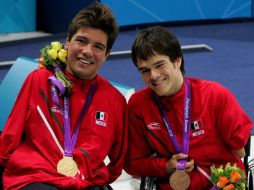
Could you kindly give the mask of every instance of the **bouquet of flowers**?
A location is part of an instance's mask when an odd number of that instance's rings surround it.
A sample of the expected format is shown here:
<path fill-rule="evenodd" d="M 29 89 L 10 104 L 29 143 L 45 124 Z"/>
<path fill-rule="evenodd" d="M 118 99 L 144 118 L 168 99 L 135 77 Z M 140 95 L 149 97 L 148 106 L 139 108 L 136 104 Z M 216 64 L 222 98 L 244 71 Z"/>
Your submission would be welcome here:
<path fill-rule="evenodd" d="M 70 90 L 72 85 L 70 81 L 67 76 L 63 73 L 62 68 L 66 66 L 67 53 L 67 49 L 66 51 L 63 46 L 60 42 L 56 41 L 50 43 L 50 45 L 46 45 L 45 47 L 41 49 L 41 56 L 39 60 L 39 67 L 42 68 L 46 68 L 50 70 L 53 70 L 56 77 L 59 81 L 61 81 L 65 88 L 66 88 L 69 90 Z"/>
<path fill-rule="evenodd" d="M 221 166 L 217 168 L 213 165 L 212 167 L 211 165 L 211 180 L 214 186 L 214 188 L 212 189 L 223 190 L 245 190 L 246 186 L 246 178 L 245 173 L 234 164 L 232 167 L 229 162 L 227 164 L 224 169 L 223 166 Z"/>

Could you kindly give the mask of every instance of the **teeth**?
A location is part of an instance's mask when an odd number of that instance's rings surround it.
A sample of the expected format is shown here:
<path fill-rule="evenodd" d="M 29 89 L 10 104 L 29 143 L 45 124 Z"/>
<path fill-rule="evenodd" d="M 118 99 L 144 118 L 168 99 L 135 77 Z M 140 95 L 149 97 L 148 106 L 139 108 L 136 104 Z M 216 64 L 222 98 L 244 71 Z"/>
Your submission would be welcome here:
<path fill-rule="evenodd" d="M 84 60 L 85 59 L 80 59 L 80 62 L 84 64 L 92 64 L 92 61 Z"/>
<path fill-rule="evenodd" d="M 153 82 L 153 85 L 158 85 L 162 83 L 164 81 L 160 81 L 156 82 Z"/>

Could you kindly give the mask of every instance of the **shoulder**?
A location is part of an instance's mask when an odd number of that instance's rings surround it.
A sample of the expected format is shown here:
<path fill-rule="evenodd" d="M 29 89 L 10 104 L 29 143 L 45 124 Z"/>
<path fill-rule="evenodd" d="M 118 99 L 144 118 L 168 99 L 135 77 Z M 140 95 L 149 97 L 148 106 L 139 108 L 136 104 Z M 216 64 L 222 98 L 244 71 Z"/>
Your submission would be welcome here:
<path fill-rule="evenodd" d="M 153 91 L 150 88 L 146 87 L 136 92 L 131 96 L 129 102 L 127 103 L 131 106 L 133 105 L 137 105 L 144 104 L 145 102 L 147 103 L 153 99 L 154 97 Z"/>
<path fill-rule="evenodd" d="M 39 68 L 37 69 L 36 69 L 29 73 L 28 78 L 32 78 L 37 79 L 46 78 L 52 75 L 52 72 L 47 69 L 43 69 Z"/>
<path fill-rule="evenodd" d="M 113 86 L 114 85 L 109 82 L 109 81 L 102 77 L 103 76 L 98 75 L 97 77 L 98 87 L 98 92 L 103 96 L 107 97 L 109 99 L 114 100 L 114 102 L 124 102 L 126 103 L 125 97 L 121 94 L 117 88 Z"/>
<path fill-rule="evenodd" d="M 34 70 L 28 74 L 26 78 L 24 83 L 29 83 L 34 85 L 47 83 L 48 79 L 48 77 L 52 75 L 52 72 L 46 69 L 36 69 Z"/>
<path fill-rule="evenodd" d="M 214 81 L 207 80 L 195 78 L 187 78 L 190 82 L 193 89 L 194 90 L 208 90 L 212 92 L 218 92 L 216 93 L 222 92 L 229 91 L 226 87 L 218 82 Z"/>
<path fill-rule="evenodd" d="M 192 78 L 186 78 L 190 81 L 192 89 L 193 94 L 198 94 L 203 97 L 205 96 L 210 97 L 212 97 L 216 99 L 219 98 L 219 99 L 230 98 L 228 97 L 232 98 L 234 97 L 233 93 L 226 87 L 220 83 L 215 81 L 211 81 L 202 79 Z"/>

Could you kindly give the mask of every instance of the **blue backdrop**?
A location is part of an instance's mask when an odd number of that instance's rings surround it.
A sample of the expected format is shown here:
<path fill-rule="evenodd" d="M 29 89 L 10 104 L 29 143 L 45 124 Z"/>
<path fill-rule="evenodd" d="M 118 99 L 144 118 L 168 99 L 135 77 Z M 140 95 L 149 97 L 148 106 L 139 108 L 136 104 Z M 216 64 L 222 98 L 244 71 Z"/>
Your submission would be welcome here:
<path fill-rule="evenodd" d="M 36 21 L 35 23 L 36 15 L 36 0 L 0 0 L 0 33 L 5 33 L 24 32 L 28 32 L 35 31 L 35 27 Z"/>
<path fill-rule="evenodd" d="M 248 18 L 252 17 L 253 4 L 253 0 L 191 0 L 177 0 L 179 1 L 171 0 L 145 0 L 147 1 L 139 0 L 121 0 L 121 2 L 112 0 L 101 0 L 101 2 L 108 4 L 113 10 L 117 18 L 120 25 L 121 26 L 131 25 L 136 24 L 153 23 L 175 21 L 201 20 L 212 19 L 221 19 L 244 18 Z"/>

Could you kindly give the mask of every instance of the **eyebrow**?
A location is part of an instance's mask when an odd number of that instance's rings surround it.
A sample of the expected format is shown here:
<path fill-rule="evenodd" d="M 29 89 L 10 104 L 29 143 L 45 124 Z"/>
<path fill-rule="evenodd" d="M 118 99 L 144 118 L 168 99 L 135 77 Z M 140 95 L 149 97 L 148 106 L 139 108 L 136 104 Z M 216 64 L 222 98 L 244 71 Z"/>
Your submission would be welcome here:
<path fill-rule="evenodd" d="M 76 38 L 79 39 L 84 39 L 89 41 L 89 39 L 85 36 L 81 35 L 77 35 Z M 95 42 L 94 44 L 99 45 L 106 49 L 107 45 L 108 44 L 104 44 L 99 42 Z"/>
<path fill-rule="evenodd" d="M 165 61 L 166 60 L 162 59 L 160 60 L 159 60 L 152 64 L 152 67 L 157 65 L 160 64 L 164 63 Z M 145 67 L 138 67 L 138 70 L 150 69 L 151 68 Z"/>
<path fill-rule="evenodd" d="M 106 49 L 107 45 L 102 44 L 102 43 L 97 42 L 94 44 L 101 46 Z"/>
<path fill-rule="evenodd" d="M 138 70 L 141 71 L 147 69 L 151 69 L 147 67 L 138 67 Z"/>

